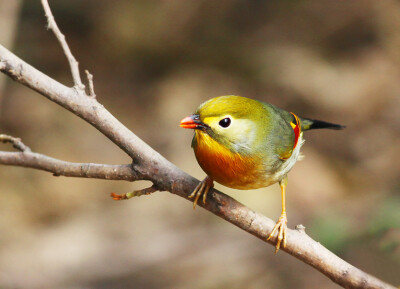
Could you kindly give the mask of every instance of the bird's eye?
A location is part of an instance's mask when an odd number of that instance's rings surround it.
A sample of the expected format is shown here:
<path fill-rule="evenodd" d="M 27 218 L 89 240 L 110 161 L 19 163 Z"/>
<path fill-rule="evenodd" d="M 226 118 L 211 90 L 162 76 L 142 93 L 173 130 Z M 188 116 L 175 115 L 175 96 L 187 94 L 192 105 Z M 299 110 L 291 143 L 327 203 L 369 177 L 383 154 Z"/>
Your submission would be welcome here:
<path fill-rule="evenodd" d="M 231 123 L 231 119 L 229 118 L 225 118 L 219 121 L 219 125 L 224 128 L 225 128 L 229 127 Z"/>

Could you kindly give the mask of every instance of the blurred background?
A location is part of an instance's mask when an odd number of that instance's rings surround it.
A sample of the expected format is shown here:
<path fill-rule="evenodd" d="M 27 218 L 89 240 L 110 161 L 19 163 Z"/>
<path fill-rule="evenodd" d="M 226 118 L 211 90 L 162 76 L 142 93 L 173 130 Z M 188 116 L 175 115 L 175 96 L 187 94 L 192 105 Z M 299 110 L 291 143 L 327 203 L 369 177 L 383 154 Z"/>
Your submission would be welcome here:
<path fill-rule="evenodd" d="M 344 131 L 321 130 L 308 132 L 303 150 L 305 157 L 290 173 L 287 197 L 289 228 L 302 223 L 308 234 L 351 264 L 394 285 L 400 285 L 400 39 L 400 2 L 392 0 L 378 1 L 288 1 L 214 1 L 210 0 L 192 1 L 133 1 L 55 0 L 49 2 L 56 19 L 82 69 L 88 69 L 93 74 L 97 99 L 129 128 L 151 146 L 182 169 L 200 179 L 204 178 L 190 147 L 192 132 L 179 128 L 179 121 L 194 111 L 200 103 L 215 96 L 231 94 L 246 96 L 269 102 L 299 115 L 348 125 Z M 55 177 L 48 173 L 24 168 L 0 166 L 0 288 L 321 288 L 340 288 L 322 274 L 283 252 L 274 255 L 274 248 L 200 208 L 193 211 L 191 203 L 167 192 L 161 192 L 124 202 L 113 202 L 109 192 L 123 193 L 148 186 L 146 182 L 135 183 Z M 87 123 L 38 94 L 0 74 L 0 132 L 19 137 L 36 152 L 71 162 L 130 163 L 128 156 Z M 68 64 L 54 35 L 46 29 L 46 22 L 40 1 L 0 0 L 0 43 L 36 68 L 68 86 L 72 85 Z M 221 190 L 275 221 L 280 215 L 281 203 L 279 185 L 253 191 L 236 191 L 217 185 Z M 0 144 L 0 150 L 12 150 L 9 145 Z"/>

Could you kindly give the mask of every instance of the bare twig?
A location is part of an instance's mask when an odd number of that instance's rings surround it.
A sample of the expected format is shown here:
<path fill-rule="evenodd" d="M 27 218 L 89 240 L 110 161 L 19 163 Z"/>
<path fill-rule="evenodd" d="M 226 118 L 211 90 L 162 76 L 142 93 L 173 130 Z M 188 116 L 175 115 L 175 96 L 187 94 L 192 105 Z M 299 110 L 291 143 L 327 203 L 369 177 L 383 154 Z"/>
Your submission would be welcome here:
<path fill-rule="evenodd" d="M 0 151 L 0 164 L 32 168 L 49 172 L 56 176 L 92 178 L 112 180 L 117 180 L 134 181 L 142 178 L 132 170 L 131 164 L 121 165 L 112 165 L 88 163 L 78 163 L 68 162 L 49 157 L 45 155 L 29 151 L 19 152 L 8 152 Z"/>
<path fill-rule="evenodd" d="M 2 134 L 0 134 L 0 141 L 4 143 L 12 143 L 13 147 L 18 150 L 22 152 L 31 152 L 31 149 L 22 142 L 20 138 L 16 138 L 8 135 Z"/>
<path fill-rule="evenodd" d="M 110 194 L 111 196 L 114 200 L 126 200 L 134 197 L 138 197 L 144 195 L 149 195 L 159 190 L 154 184 L 153 186 L 139 190 L 135 190 L 135 191 L 123 194 L 119 194 L 113 193 Z"/>
<path fill-rule="evenodd" d="M 50 8 L 47 0 L 41 0 L 45 13 L 48 23 L 48 29 L 51 29 L 54 33 L 62 48 L 66 56 L 69 63 L 75 88 L 80 92 L 84 92 L 85 87 L 82 82 L 80 76 L 79 68 L 79 64 L 76 60 L 74 56 L 73 56 L 64 36 L 59 29 L 56 23 L 53 15 Z"/>
<path fill-rule="evenodd" d="M 89 96 L 95 98 L 96 98 L 96 95 L 94 91 L 93 76 L 88 70 L 85 70 L 86 75 L 87 77 L 89 88 Z"/>
<path fill-rule="evenodd" d="M 15 80 L 31 88 L 85 120 L 96 128 L 128 154 L 133 160 L 131 168 L 138 178 L 152 181 L 157 188 L 173 193 L 187 199 L 189 195 L 198 183 L 198 181 L 175 166 L 151 148 L 122 124 L 94 99 L 86 97 L 78 97 L 73 89 L 67 87 L 50 78 L 23 61 L 0 45 L 0 60 L 7 64 L 1 71 Z M 287 246 L 283 250 L 315 268 L 338 284 L 348 288 L 395 288 L 349 264 L 309 237 L 301 230 L 287 230 Z M 216 190 L 212 190 L 208 195 L 206 204 L 200 203 L 199 205 L 265 242 L 275 223 L 270 219 L 253 211 L 230 197 Z M 13 164 L 8 162 L 0 157 L 0 164 Z M 43 169 L 41 165 L 32 165 L 28 167 Z M 17 153 L 21 159 L 26 153 Z M 17 161 L 22 165 L 23 161 Z"/>

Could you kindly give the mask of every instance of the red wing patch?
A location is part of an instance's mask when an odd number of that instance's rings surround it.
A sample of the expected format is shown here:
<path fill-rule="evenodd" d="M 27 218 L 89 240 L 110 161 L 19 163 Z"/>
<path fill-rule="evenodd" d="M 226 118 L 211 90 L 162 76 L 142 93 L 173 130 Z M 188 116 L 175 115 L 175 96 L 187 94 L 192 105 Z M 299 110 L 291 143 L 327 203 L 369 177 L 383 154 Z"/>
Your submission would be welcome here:
<path fill-rule="evenodd" d="M 292 115 L 294 116 L 295 120 L 296 123 L 291 122 L 290 125 L 291 125 L 293 129 L 295 134 L 295 138 L 294 145 L 292 150 L 294 151 L 298 143 L 299 138 L 301 133 L 301 125 L 299 119 L 295 114 L 291 112 Z"/>

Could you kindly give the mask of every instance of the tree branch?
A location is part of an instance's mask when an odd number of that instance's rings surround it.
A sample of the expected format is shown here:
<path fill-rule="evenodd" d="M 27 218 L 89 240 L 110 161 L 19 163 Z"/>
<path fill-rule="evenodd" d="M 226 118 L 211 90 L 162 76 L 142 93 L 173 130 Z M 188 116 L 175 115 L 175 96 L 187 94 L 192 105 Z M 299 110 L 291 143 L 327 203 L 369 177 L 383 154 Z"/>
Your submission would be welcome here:
<path fill-rule="evenodd" d="M 13 147 L 18 150 L 22 152 L 31 152 L 31 149 L 22 142 L 20 138 L 17 138 L 3 134 L 0 134 L 0 142 L 7 143 L 12 143 Z"/>
<path fill-rule="evenodd" d="M 131 164 L 121 165 L 112 165 L 88 163 L 76 163 L 64 161 L 49 157 L 45 155 L 29 151 L 17 152 L 8 152 L 0 151 L 0 164 L 4 165 L 17 166 L 37 169 L 53 173 L 54 176 L 76 177 L 87 178 L 93 178 L 111 180 L 116 180 L 135 181 L 141 179 L 132 169 Z"/>
<path fill-rule="evenodd" d="M 65 162 L 27 151 L 19 152 L 0 152 L 0 164 L 22 166 L 49 171 L 57 175 L 111 179 L 136 180 L 143 179 L 152 181 L 156 189 L 168 191 L 187 199 L 189 195 L 198 183 L 196 179 L 182 171 L 151 148 L 121 123 L 94 98 L 78 93 L 74 88 L 70 88 L 63 85 L 32 67 L 0 45 L 0 70 L 16 81 L 38 92 L 50 100 L 69 110 L 89 123 L 111 140 L 131 157 L 133 161 L 132 165 L 118 166 L 87 164 L 80 164 Z M 287 247 L 281 249 L 317 269 L 338 284 L 346 288 L 395 288 L 372 276 L 367 274 L 344 261 L 317 242 L 312 240 L 300 226 L 297 230 L 287 230 Z M 270 219 L 248 208 L 225 194 L 213 189 L 208 195 L 206 204 L 199 203 L 200 206 L 266 242 L 271 243 L 266 240 L 275 223 Z M 42 0 L 44 7 L 48 6 L 47 1 Z"/>
<path fill-rule="evenodd" d="M 47 27 L 53 31 L 57 39 L 61 45 L 69 63 L 75 88 L 80 92 L 84 92 L 85 87 L 81 81 L 79 69 L 79 64 L 71 52 L 69 47 L 65 39 L 65 37 L 61 32 L 56 23 L 53 15 L 50 8 L 47 0 L 41 0 L 43 6 L 48 23 Z"/>
<path fill-rule="evenodd" d="M 86 75 L 87 77 L 89 88 L 89 96 L 95 98 L 96 98 L 95 92 L 94 92 L 93 75 L 87 70 L 85 70 Z"/>

